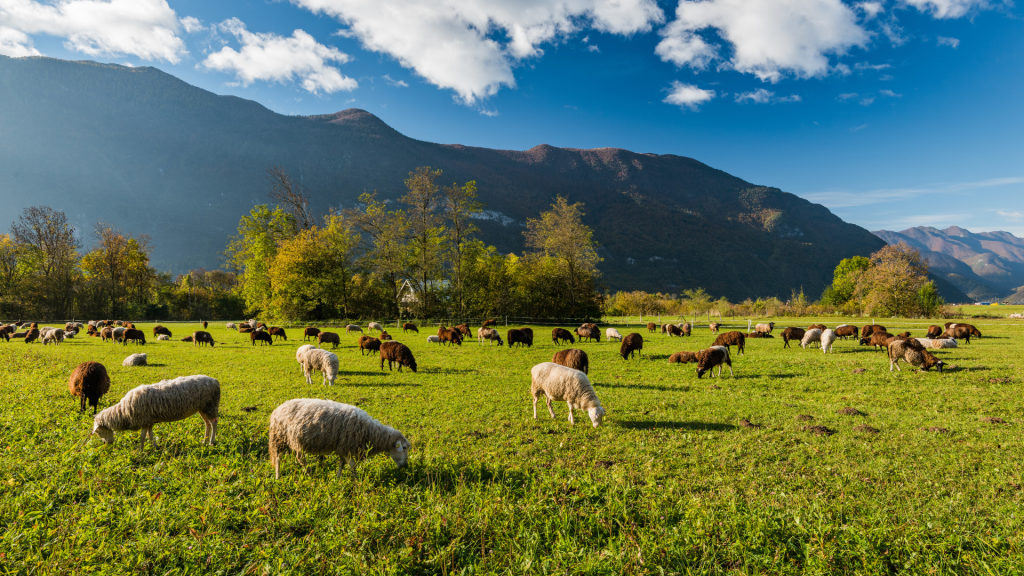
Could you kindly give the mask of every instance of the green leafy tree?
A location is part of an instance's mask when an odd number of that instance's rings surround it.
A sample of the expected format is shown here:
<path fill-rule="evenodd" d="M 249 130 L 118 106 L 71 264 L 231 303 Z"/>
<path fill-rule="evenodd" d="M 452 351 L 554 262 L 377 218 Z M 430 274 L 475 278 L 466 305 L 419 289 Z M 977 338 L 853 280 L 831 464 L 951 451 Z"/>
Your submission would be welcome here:
<path fill-rule="evenodd" d="M 443 199 L 441 190 L 434 181 L 441 175 L 441 170 L 432 170 L 428 167 L 420 167 L 410 173 L 405 182 L 408 192 L 399 200 L 409 208 L 405 213 L 408 221 L 410 256 L 414 270 L 412 276 L 418 285 L 419 293 L 418 303 L 421 315 L 428 316 L 433 310 L 433 289 L 437 284 L 444 260 L 445 228 L 439 210 Z"/>
<path fill-rule="evenodd" d="M 919 293 L 927 281 L 928 265 L 917 250 L 902 242 L 896 245 L 887 245 L 871 256 L 871 266 L 864 274 L 864 281 L 868 289 L 867 301 L 872 313 L 887 316 L 913 316 L 921 313 Z"/>
<path fill-rule="evenodd" d="M 78 253 L 79 243 L 75 236 L 75 231 L 64 213 L 46 206 L 27 207 L 11 228 L 12 237 L 20 247 L 24 258 L 32 272 L 27 280 L 31 284 L 27 289 L 36 295 L 41 314 L 46 317 L 64 319 L 69 318 L 73 312 L 75 296 L 74 291 L 80 257 Z"/>
<path fill-rule="evenodd" d="M 399 292 L 402 280 L 406 278 L 411 260 L 409 242 L 409 222 L 403 211 L 388 211 L 385 203 L 376 198 L 376 193 L 364 193 L 358 198 L 363 208 L 346 212 L 356 229 L 363 234 L 364 241 L 367 245 L 362 260 L 364 267 L 383 281 L 390 295 L 387 313 L 400 314 Z"/>
<path fill-rule="evenodd" d="M 871 267 L 871 259 L 860 256 L 855 256 L 840 261 L 834 272 L 833 282 L 822 295 L 821 302 L 826 305 L 841 306 L 855 298 L 864 273 Z"/>
<path fill-rule="evenodd" d="M 23 314 L 23 306 L 20 298 L 22 282 L 29 273 L 30 269 L 24 255 L 24 248 L 20 245 L 8 234 L 0 234 L 0 314 L 14 316 Z"/>
<path fill-rule="evenodd" d="M 477 201 L 476 181 L 471 181 L 461 186 L 453 183 L 451 187 L 445 187 L 443 193 L 442 208 L 446 224 L 447 246 L 447 258 L 451 275 L 455 307 L 459 317 L 466 317 L 466 277 L 464 266 L 466 245 L 478 230 L 473 221 L 473 217 L 481 212 L 483 205 Z"/>
<path fill-rule="evenodd" d="M 585 303 L 589 306 L 594 302 L 594 291 L 599 275 L 597 265 L 601 260 L 597 253 L 598 244 L 593 239 L 593 231 L 581 221 L 584 215 L 582 203 L 569 204 L 564 197 L 558 196 L 550 211 L 543 212 L 538 219 L 528 219 L 525 234 L 527 246 L 537 254 L 553 259 L 558 267 L 565 285 L 565 293 L 569 298 L 569 314 L 573 316 L 581 314 Z"/>
<path fill-rule="evenodd" d="M 280 243 L 296 234 L 296 219 L 278 206 L 272 210 L 266 204 L 254 206 L 249 215 L 243 216 L 238 227 L 238 234 L 230 239 L 225 255 L 228 267 L 236 272 L 239 279 L 238 290 L 245 302 L 249 314 L 265 313 L 269 308 L 269 301 L 273 294 L 270 271 Z"/>
<path fill-rule="evenodd" d="M 709 314 L 708 318 L 710 319 L 710 311 L 712 300 L 711 296 L 702 288 L 699 287 L 695 289 L 687 289 L 683 292 L 689 308 L 696 315 L 700 315 L 705 313 Z"/>

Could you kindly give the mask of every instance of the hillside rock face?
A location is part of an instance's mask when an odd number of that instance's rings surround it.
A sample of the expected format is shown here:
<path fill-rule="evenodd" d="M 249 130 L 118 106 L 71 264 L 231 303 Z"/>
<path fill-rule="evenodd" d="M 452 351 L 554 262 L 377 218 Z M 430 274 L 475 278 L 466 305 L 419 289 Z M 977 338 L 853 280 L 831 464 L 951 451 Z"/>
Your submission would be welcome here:
<path fill-rule="evenodd" d="M 919 250 L 929 260 L 932 272 L 943 277 L 976 300 L 999 300 L 1017 292 L 1024 292 L 1024 240 L 1004 231 L 973 233 L 955 225 L 944 230 L 928 227 L 917 227 L 897 232 L 882 230 L 873 233 L 891 245 L 902 241 Z"/>
<path fill-rule="evenodd" d="M 442 184 L 475 180 L 487 211 L 479 222 L 483 239 L 505 252 L 522 251 L 524 222 L 548 208 L 557 194 L 586 204 L 586 219 L 601 246 L 603 279 L 609 288 L 675 292 L 699 286 L 733 300 L 772 295 L 786 298 L 794 288 L 816 298 L 830 281 L 839 259 L 872 253 L 885 244 L 865 229 L 844 222 L 825 208 L 771 187 L 754 185 L 690 158 L 632 152 L 613 148 L 582 150 L 539 145 L 523 152 L 421 142 L 404 136 L 370 113 L 353 109 L 327 115 L 300 117 L 279 115 L 256 103 L 199 89 L 155 69 L 38 58 L 0 59 L 0 222 L 10 222 L 28 205 L 47 204 L 67 212 L 89 244 L 94 223 L 104 221 L 132 233 L 152 236 L 154 266 L 173 271 L 219 266 L 219 256 L 242 215 L 267 199 L 266 169 L 278 165 L 310 189 L 317 209 L 352 205 L 361 192 L 377 190 L 383 198 L 399 198 L 408 172 L 422 165 L 443 169 Z"/>

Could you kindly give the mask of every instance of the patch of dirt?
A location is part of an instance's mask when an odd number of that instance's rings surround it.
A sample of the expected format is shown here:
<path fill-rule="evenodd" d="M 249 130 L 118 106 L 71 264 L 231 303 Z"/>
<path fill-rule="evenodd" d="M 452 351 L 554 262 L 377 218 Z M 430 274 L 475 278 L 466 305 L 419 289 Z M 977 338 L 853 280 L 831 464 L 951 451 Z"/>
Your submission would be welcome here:
<path fill-rule="evenodd" d="M 924 430 L 935 433 L 939 433 L 946 434 L 950 433 L 950 430 L 940 427 L 929 427 L 927 428 L 923 428 Z"/>
<path fill-rule="evenodd" d="M 866 372 L 866 369 L 862 368 L 857 368 L 852 371 L 854 375 L 855 374 L 862 374 Z"/>
<path fill-rule="evenodd" d="M 468 433 L 464 436 L 475 438 L 476 439 L 485 438 L 487 435 L 478 431 L 474 431 L 472 432 Z"/>
<path fill-rule="evenodd" d="M 856 416 L 864 416 L 864 413 L 852 407 L 845 407 L 837 411 L 837 415 Z"/>
<path fill-rule="evenodd" d="M 1012 379 L 1008 378 L 992 378 L 988 381 L 994 383 L 1008 383 L 1012 382 Z"/>
<path fill-rule="evenodd" d="M 610 469 L 614 464 L 614 462 L 609 460 L 600 460 L 594 463 L 594 467 L 597 468 Z"/>
<path fill-rule="evenodd" d="M 985 417 L 987 418 L 982 418 L 982 422 L 993 424 L 1008 424 L 1004 419 L 996 417 Z"/>
<path fill-rule="evenodd" d="M 860 425 L 855 427 L 853 431 L 873 434 L 877 434 L 881 431 L 873 427 L 866 425 Z"/>
<path fill-rule="evenodd" d="M 800 415 L 796 416 L 796 419 L 800 421 L 812 421 L 816 419 L 812 416 L 808 415 Z"/>
<path fill-rule="evenodd" d="M 763 428 L 763 425 L 751 423 L 748 419 L 742 419 L 739 423 L 740 426 L 746 428 L 751 428 L 756 429 Z"/>
<path fill-rule="evenodd" d="M 535 441 L 533 439 L 527 438 L 528 439 L 523 439 L 521 443 L 524 444 L 531 444 Z"/>
<path fill-rule="evenodd" d="M 711 385 L 709 389 L 714 390 L 719 390 L 722 388 L 716 385 Z"/>
<path fill-rule="evenodd" d="M 559 434 L 560 432 L 556 430 L 550 429 L 543 433 L 546 434 Z"/>
<path fill-rule="evenodd" d="M 836 431 L 828 428 L 828 427 L 820 425 L 816 425 L 814 426 L 804 426 L 802 430 L 818 436 L 828 436 L 832 435 L 836 433 Z"/>
<path fill-rule="evenodd" d="M 246 412 L 251 412 L 255 411 L 258 407 L 257 405 L 252 405 L 254 406 L 246 406 L 241 408 L 241 411 Z"/>

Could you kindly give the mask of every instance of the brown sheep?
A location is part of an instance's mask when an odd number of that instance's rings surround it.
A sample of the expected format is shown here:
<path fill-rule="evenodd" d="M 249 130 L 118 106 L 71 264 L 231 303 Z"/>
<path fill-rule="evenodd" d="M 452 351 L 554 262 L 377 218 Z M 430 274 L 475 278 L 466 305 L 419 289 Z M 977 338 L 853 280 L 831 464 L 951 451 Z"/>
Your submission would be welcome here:
<path fill-rule="evenodd" d="M 658 326 L 654 323 L 648 323 L 647 326 L 649 333 L 653 333 L 657 330 Z"/>
<path fill-rule="evenodd" d="M 574 344 L 575 342 L 574 336 L 568 330 L 561 328 L 554 328 L 552 331 L 552 340 L 554 344 L 558 345 L 561 343 L 565 342 Z"/>
<path fill-rule="evenodd" d="M 911 332 L 909 331 L 905 331 L 905 332 L 898 334 L 897 337 L 899 339 L 906 340 L 911 338 Z"/>
<path fill-rule="evenodd" d="M 127 321 L 125 323 L 124 321 L 123 327 L 127 329 L 135 329 L 134 323 Z"/>
<path fill-rule="evenodd" d="M 683 335 L 688 337 L 691 336 L 692 326 L 688 323 L 684 323 L 681 327 L 682 333 Z"/>
<path fill-rule="evenodd" d="M 191 343 L 193 342 L 193 336 L 188 336 L 181 339 L 182 342 Z"/>
<path fill-rule="evenodd" d="M 337 333 L 327 332 L 319 332 L 317 335 L 318 348 L 322 348 L 324 344 L 328 343 L 332 344 L 332 349 L 336 349 L 340 343 L 340 338 Z"/>
<path fill-rule="evenodd" d="M 153 336 L 154 338 L 160 335 L 165 335 L 169 337 L 173 337 L 171 332 L 168 328 L 158 325 L 153 327 Z"/>
<path fill-rule="evenodd" d="M 248 322 L 238 323 L 238 328 L 239 330 L 246 329 L 251 330 L 255 328 Z"/>
<path fill-rule="evenodd" d="M 255 346 L 257 341 L 261 342 L 261 347 L 265 343 L 271 345 L 273 344 L 273 340 L 271 334 L 265 331 L 255 331 L 250 333 L 250 340 L 253 346 Z"/>
<path fill-rule="evenodd" d="M 728 347 L 722 346 L 712 346 L 711 348 L 697 352 L 697 375 L 699 379 L 707 372 L 711 371 L 711 377 L 715 377 L 713 370 L 716 365 L 719 369 L 718 376 L 721 377 L 722 365 L 727 365 L 730 369 L 730 375 L 734 376 L 732 369 L 731 360 Z"/>
<path fill-rule="evenodd" d="M 932 339 L 939 338 L 937 337 L 941 336 L 944 330 L 940 327 L 936 325 L 930 325 L 927 331 L 926 337 Z"/>
<path fill-rule="evenodd" d="M 37 328 L 33 328 L 27 332 L 24 339 L 25 343 L 27 344 L 37 340 L 39 338 L 40 332 Z"/>
<path fill-rule="evenodd" d="M 145 345 L 146 341 L 144 333 L 140 330 L 134 329 L 126 329 L 122 336 L 122 343 L 126 346 L 129 340 L 131 340 L 138 344 Z"/>
<path fill-rule="evenodd" d="M 365 351 L 379 351 L 382 344 L 380 339 L 367 335 L 361 335 L 358 343 L 361 355 L 364 355 Z"/>
<path fill-rule="evenodd" d="M 708 325 L 712 334 L 716 334 L 718 333 L 720 328 L 721 328 L 721 323 L 715 322 L 713 322 Z"/>
<path fill-rule="evenodd" d="M 406 332 L 412 331 L 418 334 L 419 333 L 418 328 L 415 324 L 407 322 L 402 324 L 403 332 L 408 333 Z"/>
<path fill-rule="evenodd" d="M 284 329 L 280 327 L 269 327 L 269 333 L 272 337 L 276 337 L 287 341 L 287 337 L 286 333 Z"/>
<path fill-rule="evenodd" d="M 861 333 L 861 338 L 870 338 L 870 335 L 874 332 L 887 332 L 887 330 L 884 326 L 871 324 L 873 325 L 866 325 L 862 328 Z"/>
<path fill-rule="evenodd" d="M 28 333 L 29 332 L 22 332 L 18 333 L 11 334 L 11 338 L 16 339 L 24 339 Z"/>
<path fill-rule="evenodd" d="M 508 346 L 510 350 L 516 345 L 532 347 L 532 340 L 526 333 L 519 329 L 509 329 L 507 332 L 507 336 Z"/>
<path fill-rule="evenodd" d="M 671 355 L 669 358 L 669 363 L 686 363 L 699 361 L 695 353 L 687 351 L 681 351 Z"/>
<path fill-rule="evenodd" d="M 320 332 L 319 328 L 313 327 L 305 327 L 304 332 L 303 341 L 307 341 L 311 338 L 316 339 Z"/>
<path fill-rule="evenodd" d="M 497 320 L 492 318 L 493 319 L 489 319 L 485 320 L 482 324 L 482 327 L 486 327 L 493 326 L 497 324 Z"/>
<path fill-rule="evenodd" d="M 246 334 L 253 333 L 254 331 L 252 328 L 248 327 L 239 327 L 238 331 L 239 333 Z"/>
<path fill-rule="evenodd" d="M 807 329 L 807 330 L 818 329 L 823 331 L 827 329 L 827 328 L 824 324 L 820 324 L 816 323 L 815 324 L 811 324 Z"/>
<path fill-rule="evenodd" d="M 534 339 L 534 333 L 532 329 L 533 328 L 525 327 L 521 327 L 520 330 L 526 334 L 531 343 L 531 345 Z"/>
<path fill-rule="evenodd" d="M 392 365 L 398 363 L 398 371 L 401 372 L 403 366 L 410 368 L 415 373 L 417 370 L 417 365 L 414 357 L 410 349 L 406 346 L 398 342 L 391 341 L 382 343 L 380 348 L 381 370 L 382 372 L 385 359 L 388 363 L 389 371 L 392 371 Z"/>
<path fill-rule="evenodd" d="M 99 399 L 109 391 L 111 381 L 105 368 L 100 362 L 88 361 L 78 365 L 72 372 L 68 384 L 68 388 L 71 395 L 80 398 L 80 412 L 85 410 L 87 400 L 89 405 L 93 407 L 95 416 Z"/>
<path fill-rule="evenodd" d="M 740 355 L 745 354 L 745 335 L 741 332 L 735 331 L 731 331 L 718 336 L 713 343 L 712 346 L 723 346 L 727 347 L 732 346 L 737 346 L 737 350 Z"/>
<path fill-rule="evenodd" d="M 946 326 L 945 334 L 952 336 L 951 328 L 964 328 L 968 330 L 972 336 L 981 337 L 980 331 L 974 326 L 970 324 L 956 323 L 946 323 L 945 328 Z"/>
<path fill-rule="evenodd" d="M 207 332 L 203 331 L 195 331 L 192 336 L 193 340 L 192 341 L 194 346 L 198 345 L 201 347 L 207 344 L 212 348 L 214 345 L 214 340 L 211 334 Z"/>
<path fill-rule="evenodd" d="M 682 336 L 683 334 L 682 330 L 678 326 L 671 324 L 667 324 L 662 328 L 664 328 L 669 337 L 676 336 Z"/>
<path fill-rule="evenodd" d="M 588 328 L 596 330 L 599 328 L 597 324 L 591 323 L 585 323 L 580 326 L 583 328 Z"/>
<path fill-rule="evenodd" d="M 945 331 L 944 335 L 958 340 L 962 339 L 969 344 L 972 336 L 971 330 L 962 325 L 957 325 Z"/>
<path fill-rule="evenodd" d="M 202 323 L 202 327 L 204 328 L 205 331 L 208 327 L 208 323 L 207 321 L 203 321 Z"/>
<path fill-rule="evenodd" d="M 746 334 L 746 338 L 762 338 L 760 339 L 769 338 L 774 338 L 774 336 L 769 333 L 765 332 L 756 331 Z"/>
<path fill-rule="evenodd" d="M 593 340 L 599 343 L 600 341 L 600 330 L 585 325 L 574 330 L 581 343 L 586 339 L 587 341 Z"/>
<path fill-rule="evenodd" d="M 897 340 L 890 343 L 887 347 L 887 351 L 890 362 L 890 372 L 894 367 L 901 372 L 898 361 L 902 360 L 914 366 L 920 367 L 924 372 L 933 367 L 937 367 L 938 371 L 941 373 L 943 369 L 944 363 L 936 357 L 919 345 L 917 347 L 910 345 L 911 340 Z"/>
<path fill-rule="evenodd" d="M 643 338 L 639 333 L 631 333 L 624 337 L 620 346 L 620 356 L 624 359 L 628 359 L 632 357 L 634 353 L 638 353 L 642 358 Z"/>
<path fill-rule="evenodd" d="M 464 336 L 471 336 L 472 334 L 469 325 L 465 324 L 460 324 L 455 328 Z"/>
<path fill-rule="evenodd" d="M 589 372 L 589 358 L 585 351 L 578 349 L 566 349 L 555 353 L 552 359 L 553 363 L 578 370 L 588 374 Z"/>
<path fill-rule="evenodd" d="M 462 333 L 453 327 L 452 329 L 445 329 L 439 330 L 439 336 L 442 344 L 454 344 L 461 346 L 463 342 Z"/>
<path fill-rule="evenodd" d="M 381 332 L 378 337 L 381 341 L 388 341 L 393 340 L 393 338 L 390 334 L 385 331 L 381 331 Z"/>
<path fill-rule="evenodd" d="M 858 344 L 862 345 L 871 345 L 877 350 L 886 348 L 888 344 L 895 337 L 891 334 L 883 331 L 883 332 L 872 332 L 869 337 L 862 337 Z"/>
<path fill-rule="evenodd" d="M 843 325 L 838 327 L 834 331 L 835 335 L 839 338 L 844 340 L 849 337 L 856 337 L 858 333 L 858 328 L 855 326 L 847 325 Z"/>

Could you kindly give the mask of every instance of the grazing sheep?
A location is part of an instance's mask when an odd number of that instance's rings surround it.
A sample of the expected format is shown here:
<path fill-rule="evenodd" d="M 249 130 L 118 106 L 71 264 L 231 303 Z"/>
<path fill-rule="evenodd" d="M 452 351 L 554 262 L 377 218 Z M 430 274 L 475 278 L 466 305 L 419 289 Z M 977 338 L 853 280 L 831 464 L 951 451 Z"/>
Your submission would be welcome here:
<path fill-rule="evenodd" d="M 710 377 L 714 377 L 714 367 L 719 367 L 718 377 L 721 377 L 722 369 L 722 364 L 729 365 L 731 377 L 734 377 L 730 358 L 729 347 L 725 346 L 713 346 L 708 349 L 697 352 L 697 375 L 699 379 L 707 372 L 710 371 Z"/>
<path fill-rule="evenodd" d="M 170 339 L 170 337 L 166 335 L 162 334 L 158 336 L 157 335 L 157 340 L 162 341 L 169 341 Z"/>
<path fill-rule="evenodd" d="M 755 325 L 755 332 L 761 332 L 759 333 L 769 334 L 773 331 L 775 323 L 773 321 L 768 323 L 759 323 Z"/>
<path fill-rule="evenodd" d="M 317 335 L 317 348 L 323 348 L 324 345 L 329 343 L 332 344 L 332 349 L 336 349 L 340 343 L 340 337 L 337 333 L 329 332 L 319 332 Z"/>
<path fill-rule="evenodd" d="M 861 345 L 871 345 L 877 350 L 885 349 L 888 345 L 889 342 L 895 338 L 892 334 L 882 331 L 884 332 L 872 332 L 869 337 L 860 339 L 859 344 Z"/>
<path fill-rule="evenodd" d="M 282 340 L 287 341 L 287 337 L 286 333 L 284 329 L 280 327 L 270 327 L 268 331 L 271 336 L 282 339 Z"/>
<path fill-rule="evenodd" d="M 158 326 L 154 326 L 152 332 L 154 337 L 158 337 L 160 335 L 165 335 L 168 337 L 173 337 L 171 331 L 167 328 L 160 325 L 156 325 Z"/>
<path fill-rule="evenodd" d="M 615 340 L 621 342 L 622 338 L 621 334 L 619 333 L 617 329 L 608 327 L 605 332 L 606 338 L 609 341 Z"/>
<path fill-rule="evenodd" d="M 27 332 L 24 338 L 24 343 L 28 344 L 38 339 L 40 335 L 40 330 L 33 328 Z"/>
<path fill-rule="evenodd" d="M 443 344 L 454 344 L 461 346 L 463 341 L 462 334 L 459 330 L 455 329 L 446 329 L 440 337 Z"/>
<path fill-rule="evenodd" d="M 109 339 L 109 340 L 113 340 L 113 329 L 109 327 L 104 327 L 100 332 L 102 341 L 105 342 Z"/>
<path fill-rule="evenodd" d="M 208 328 L 208 322 L 206 321 L 202 321 L 202 326 L 204 329 L 204 330 Z"/>
<path fill-rule="evenodd" d="M 658 328 L 657 324 L 653 323 L 648 323 L 647 326 L 649 333 L 655 333 Z"/>
<path fill-rule="evenodd" d="M 300 373 L 304 372 L 302 365 L 302 356 L 310 350 L 316 349 L 316 347 L 312 345 L 307 344 L 299 347 L 296 351 L 296 359 L 299 364 L 300 369 Z"/>
<path fill-rule="evenodd" d="M 472 333 L 470 327 L 466 324 L 459 324 L 456 328 L 463 336 L 467 337 L 471 337 Z"/>
<path fill-rule="evenodd" d="M 201 347 L 207 344 L 212 348 L 214 345 L 214 340 L 211 334 L 207 332 L 203 331 L 195 331 L 192 336 L 192 341 L 194 346 L 199 346 Z"/>
<path fill-rule="evenodd" d="M 806 331 L 804 329 L 796 327 L 788 327 L 783 330 L 782 336 L 784 341 L 784 348 L 790 348 L 789 341 L 800 341 L 804 336 Z"/>
<path fill-rule="evenodd" d="M 532 343 L 534 339 L 534 333 L 532 328 L 526 327 L 521 327 L 520 330 L 528 336 L 532 346 Z"/>
<path fill-rule="evenodd" d="M 598 325 L 593 323 L 585 323 L 580 326 L 583 328 L 590 328 L 596 330 L 598 329 Z"/>
<path fill-rule="evenodd" d="M 311 327 L 305 327 L 304 330 L 303 341 L 307 341 L 311 338 L 316 339 L 320 332 L 319 328 Z"/>
<path fill-rule="evenodd" d="M 393 338 L 390 334 L 385 331 L 384 331 L 380 333 L 378 338 L 382 341 L 388 341 L 393 340 Z"/>
<path fill-rule="evenodd" d="M 362 335 L 359 340 L 358 343 L 361 355 L 364 355 L 364 351 L 371 351 L 369 352 L 379 351 L 381 344 L 381 340 L 368 335 Z"/>
<path fill-rule="evenodd" d="M 545 362 L 532 367 L 531 394 L 533 398 L 534 418 L 537 418 L 537 401 L 543 393 L 550 415 L 554 420 L 555 416 L 552 406 L 552 401 L 565 401 L 569 409 L 569 422 L 574 425 L 573 409 L 586 410 L 594 427 L 599 427 L 606 412 L 602 406 L 585 372 L 550 362 Z"/>
<path fill-rule="evenodd" d="M 671 324 L 666 324 L 663 328 L 669 337 L 676 336 L 682 337 L 682 330 L 678 326 Z"/>
<path fill-rule="evenodd" d="M 527 334 L 527 333 L 519 329 L 509 329 L 507 332 L 508 345 L 510 349 L 516 345 L 532 347 L 532 339 Z"/>
<path fill-rule="evenodd" d="M 88 361 L 78 365 L 72 372 L 68 382 L 68 388 L 71 395 L 80 398 L 80 412 L 85 410 L 87 401 L 93 408 L 95 414 L 99 399 L 109 391 L 110 385 L 110 379 L 104 366 L 98 362 Z"/>
<path fill-rule="evenodd" d="M 133 366 L 147 366 L 147 354 L 143 353 L 139 353 L 127 356 L 122 363 L 122 366 L 128 367 Z"/>
<path fill-rule="evenodd" d="M 944 336 L 964 341 L 969 344 L 972 334 L 971 330 L 964 325 L 955 325 L 945 331 Z"/>
<path fill-rule="evenodd" d="M 406 332 L 412 331 L 418 334 L 418 327 L 412 323 L 407 322 L 402 324 L 403 332 L 408 333 Z M 486 322 L 485 325 L 486 327 Z"/>
<path fill-rule="evenodd" d="M 238 327 L 236 323 L 230 322 L 226 324 L 226 329 L 233 330 L 238 330 Z"/>
<path fill-rule="evenodd" d="M 482 327 L 477 330 L 478 342 L 481 343 L 485 340 L 487 340 L 490 346 L 496 340 L 499 346 L 505 345 L 503 340 L 502 340 L 498 331 L 492 328 Z"/>
<path fill-rule="evenodd" d="M 692 326 L 688 323 L 683 323 L 678 325 L 681 330 L 683 335 L 688 337 L 691 336 Z"/>
<path fill-rule="evenodd" d="M 821 324 L 811 324 L 808 328 L 807 330 L 811 330 L 816 329 L 823 331 L 828 328 L 825 325 Z"/>
<path fill-rule="evenodd" d="M 620 356 L 624 359 L 628 359 L 632 357 L 634 353 L 638 353 L 642 358 L 643 338 L 639 333 L 631 333 L 624 337 L 620 345 Z"/>
<path fill-rule="evenodd" d="M 264 344 L 272 345 L 273 341 L 272 337 L 268 332 L 262 331 L 257 331 L 250 333 L 250 339 L 252 346 L 255 346 L 258 340 L 261 344 L 262 347 Z"/>
<path fill-rule="evenodd" d="M 578 349 L 569 349 L 556 352 L 553 356 L 552 361 L 553 363 L 580 371 L 585 374 L 589 374 L 589 358 L 585 351 Z"/>
<path fill-rule="evenodd" d="M 441 337 L 436 335 L 430 335 L 428 336 L 427 337 L 427 342 L 430 343 L 435 343 L 441 345 L 442 341 Z"/>
<path fill-rule="evenodd" d="M 698 357 L 695 353 L 687 351 L 681 351 L 671 355 L 669 358 L 669 363 L 684 363 L 694 362 L 698 361 Z"/>
<path fill-rule="evenodd" d="M 497 320 L 492 318 L 493 319 L 489 319 L 485 320 L 482 324 L 482 327 L 486 327 L 493 326 L 497 324 Z"/>
<path fill-rule="evenodd" d="M 275 471 L 275 478 L 280 479 L 280 459 L 282 452 L 295 452 L 297 461 L 304 467 L 306 454 L 319 455 L 337 454 L 340 459 L 337 474 L 339 478 L 346 462 L 354 476 L 358 461 L 379 454 L 387 453 L 399 468 L 406 467 L 411 443 L 397 430 L 381 423 L 359 408 L 330 400 L 316 399 L 292 399 L 277 407 L 270 416 L 269 431 L 269 456 Z"/>
<path fill-rule="evenodd" d="M 41 340 L 42 344 L 45 345 L 52 342 L 55 345 L 62 343 L 65 337 L 65 332 L 60 329 L 52 329 L 46 331 Z"/>
<path fill-rule="evenodd" d="M 362 333 L 363 331 L 361 327 L 359 325 L 349 324 L 350 325 L 346 325 L 345 329 L 346 333 L 357 332 Z"/>
<path fill-rule="evenodd" d="M 818 342 L 821 346 L 821 337 L 823 332 L 821 329 L 813 328 L 807 330 L 801 340 L 801 347 L 805 350 L 811 343 Z"/>
<path fill-rule="evenodd" d="M 716 334 L 718 333 L 721 326 L 721 323 L 715 322 L 713 322 L 708 325 L 712 334 Z"/>
<path fill-rule="evenodd" d="M 155 384 L 139 386 L 127 392 L 118 403 L 102 411 L 95 416 L 92 434 L 99 435 L 105 444 L 113 444 L 115 431 L 140 430 L 139 450 L 143 448 L 147 436 L 156 448 L 155 436 L 151 428 L 157 423 L 177 421 L 198 413 L 204 421 L 206 429 L 204 443 L 215 444 L 220 398 L 220 383 L 214 378 L 203 375 L 192 375 L 159 382 Z"/>
<path fill-rule="evenodd" d="M 367 331 L 375 330 L 379 332 L 383 332 L 384 330 L 383 326 L 379 323 L 375 322 L 370 322 L 367 327 Z"/>
<path fill-rule="evenodd" d="M 742 332 L 736 331 L 732 331 L 721 334 L 717 337 L 711 346 L 724 346 L 728 347 L 733 346 L 737 346 L 738 353 L 742 355 L 745 354 L 745 336 Z"/>
<path fill-rule="evenodd" d="M 113 339 L 116 343 L 120 343 L 123 339 L 123 334 L 127 329 L 123 327 L 118 327 L 113 329 Z"/>
<path fill-rule="evenodd" d="M 574 336 L 568 330 L 561 328 L 554 328 L 552 331 L 552 340 L 554 344 L 558 345 L 564 342 L 575 344 Z"/>
<path fill-rule="evenodd" d="M 578 337 L 581 344 L 585 339 L 589 341 L 592 340 L 600 343 L 600 330 L 597 328 L 590 325 L 584 325 L 574 331 Z"/>
<path fill-rule="evenodd" d="M 904 340 L 897 340 L 890 343 L 887 348 L 890 362 L 890 372 L 894 367 L 901 372 L 898 361 L 902 360 L 925 371 L 936 366 L 940 374 L 943 369 L 944 363 L 933 355 L 922 348 L 920 349 L 910 345 L 910 341 Z"/>
<path fill-rule="evenodd" d="M 858 327 L 844 324 L 837 327 L 834 331 L 837 337 L 844 340 L 849 337 L 856 337 L 858 333 Z"/>
<path fill-rule="evenodd" d="M 414 373 L 417 372 L 417 364 L 411 350 L 406 346 L 398 342 L 383 342 L 380 349 L 381 367 L 382 372 L 385 359 L 388 363 L 389 371 L 392 371 L 392 364 L 397 364 L 400 373 L 403 366 L 410 368 Z"/>
<path fill-rule="evenodd" d="M 866 325 L 862 327 L 861 334 L 862 339 L 866 338 L 870 338 L 871 334 L 875 332 L 887 332 L 887 330 L 884 326 L 872 324 L 870 325 Z"/>
<path fill-rule="evenodd" d="M 926 337 L 932 339 L 941 336 L 944 331 L 943 328 L 936 325 L 930 325 L 927 331 Z"/>
<path fill-rule="evenodd" d="M 838 338 L 834 330 L 827 329 L 822 332 L 820 338 L 821 346 L 823 353 L 834 352 L 833 345 Z"/>
<path fill-rule="evenodd" d="M 334 384 L 338 373 L 338 368 L 339 364 L 338 357 L 334 354 L 325 350 L 317 349 L 312 349 L 305 352 L 299 359 L 307 384 L 311 385 L 312 381 L 312 374 L 316 371 L 322 372 L 323 377 L 322 384 Z"/>
<path fill-rule="evenodd" d="M 130 340 L 136 343 L 136 344 L 145 345 L 146 341 L 144 332 L 133 328 L 131 329 L 126 329 L 122 335 L 122 343 L 126 346 Z"/>

